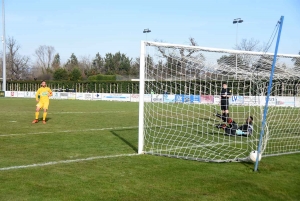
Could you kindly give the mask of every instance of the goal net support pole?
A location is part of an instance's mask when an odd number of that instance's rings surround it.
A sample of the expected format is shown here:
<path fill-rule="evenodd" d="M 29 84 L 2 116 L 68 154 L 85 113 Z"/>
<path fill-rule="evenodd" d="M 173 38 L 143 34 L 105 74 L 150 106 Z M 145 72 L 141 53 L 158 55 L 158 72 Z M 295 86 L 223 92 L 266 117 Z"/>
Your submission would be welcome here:
<path fill-rule="evenodd" d="M 263 118 L 261 129 L 259 142 L 258 147 L 257 155 L 255 164 L 254 171 L 257 171 L 259 162 L 259 156 L 261 153 L 262 140 L 264 135 L 264 132 L 266 121 L 268 110 L 268 105 L 271 92 L 272 85 L 273 81 L 274 72 L 275 70 L 275 66 L 277 58 L 277 54 L 280 40 L 281 32 L 283 24 L 284 16 L 281 16 L 280 20 L 278 23 L 280 24 L 278 34 L 275 50 L 273 59 L 272 66 L 268 88 L 267 96 L 266 97 L 266 101 L 264 109 Z"/>

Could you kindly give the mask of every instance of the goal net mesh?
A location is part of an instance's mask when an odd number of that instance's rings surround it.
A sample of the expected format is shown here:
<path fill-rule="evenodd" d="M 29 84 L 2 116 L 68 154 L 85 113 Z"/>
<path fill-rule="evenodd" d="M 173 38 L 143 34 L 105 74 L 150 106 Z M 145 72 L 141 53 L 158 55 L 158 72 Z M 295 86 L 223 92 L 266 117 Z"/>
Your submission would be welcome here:
<path fill-rule="evenodd" d="M 143 153 L 194 160 L 220 162 L 248 160 L 249 153 L 257 148 L 262 127 L 263 115 L 273 59 L 273 55 L 269 53 L 219 49 L 167 44 L 154 42 L 143 42 L 145 47 L 143 56 L 145 62 L 140 64 L 144 72 L 141 76 L 140 83 L 144 83 L 143 100 L 143 127 Z M 262 155 L 266 156 L 300 152 L 300 129 L 299 124 L 300 110 L 300 85 L 299 81 L 300 73 L 300 55 L 290 55 L 278 54 L 276 61 L 276 66 L 268 104 L 268 111 L 262 144 Z M 222 85 L 225 81 L 232 93 L 229 99 L 229 114 L 238 128 L 250 123 L 245 121 L 250 115 L 253 119 L 252 132 L 235 132 L 231 136 L 224 130 L 228 128 L 232 129 L 232 125 L 224 121 L 215 114 L 221 114 L 220 103 L 220 96 Z"/>

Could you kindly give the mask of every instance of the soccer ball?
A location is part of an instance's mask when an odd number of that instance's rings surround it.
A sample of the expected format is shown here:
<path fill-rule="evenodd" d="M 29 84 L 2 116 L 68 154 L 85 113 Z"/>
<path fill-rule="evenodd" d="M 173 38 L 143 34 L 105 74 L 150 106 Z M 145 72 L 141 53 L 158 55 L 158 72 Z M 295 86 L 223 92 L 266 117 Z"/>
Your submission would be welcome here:
<path fill-rule="evenodd" d="M 250 152 L 250 156 L 249 156 L 251 161 L 254 162 L 256 162 L 257 156 L 257 151 L 252 151 Z M 261 159 L 261 154 L 259 154 L 259 162 Z"/>

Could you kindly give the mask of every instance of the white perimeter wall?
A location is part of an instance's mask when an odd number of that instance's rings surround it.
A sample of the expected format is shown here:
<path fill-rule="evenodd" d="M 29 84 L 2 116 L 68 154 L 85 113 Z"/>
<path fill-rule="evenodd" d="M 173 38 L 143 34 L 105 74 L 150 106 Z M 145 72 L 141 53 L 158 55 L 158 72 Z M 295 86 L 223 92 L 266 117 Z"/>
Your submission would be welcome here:
<path fill-rule="evenodd" d="M 197 104 L 220 104 L 220 95 L 189 95 L 149 94 L 144 94 L 144 102 L 169 103 L 174 103 Z M 97 93 L 86 93 L 64 92 L 53 92 L 51 99 L 79 100 L 107 101 L 114 101 L 135 102 L 139 102 L 139 94 L 119 94 Z M 231 105 L 255 105 L 260 106 L 265 105 L 266 101 L 266 96 L 232 96 L 229 101 Z M 298 107 L 300 107 L 300 97 L 284 96 L 270 96 L 268 104 L 270 106 Z M 5 91 L 5 97 L 18 98 L 35 98 L 35 92 L 19 91 Z"/>

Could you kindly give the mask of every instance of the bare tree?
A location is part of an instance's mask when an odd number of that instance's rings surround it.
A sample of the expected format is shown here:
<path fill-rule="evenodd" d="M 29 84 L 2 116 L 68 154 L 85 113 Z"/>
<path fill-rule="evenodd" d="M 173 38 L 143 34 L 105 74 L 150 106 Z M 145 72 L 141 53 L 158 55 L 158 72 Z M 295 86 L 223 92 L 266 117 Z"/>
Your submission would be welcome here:
<path fill-rule="evenodd" d="M 8 37 L 7 43 L 8 53 L 6 56 L 7 57 L 6 61 L 7 65 L 8 78 L 15 80 L 26 79 L 29 73 L 29 64 L 30 58 L 26 56 L 21 56 L 18 52 L 20 48 L 16 41 L 13 37 Z"/>
<path fill-rule="evenodd" d="M 268 55 L 264 54 L 269 50 L 270 45 L 266 44 L 260 45 L 258 40 L 251 38 L 250 40 L 244 39 L 237 45 L 236 45 L 235 49 L 245 51 L 252 51 L 261 52 L 261 55 L 241 54 L 237 54 L 223 55 L 218 61 L 219 67 L 218 71 L 223 74 L 226 73 L 231 76 L 238 75 L 240 79 L 244 78 L 248 79 L 249 76 L 253 76 L 257 79 L 267 78 L 269 76 L 272 66 L 273 60 L 273 56 Z M 280 64 L 278 62 L 279 58 L 277 58 L 276 66 L 275 71 L 275 77 L 279 77 L 283 75 L 287 75 L 288 69 L 284 63 Z M 238 71 L 234 70 L 237 64 Z"/>
<path fill-rule="evenodd" d="M 248 40 L 246 39 L 242 39 L 242 41 L 237 45 L 236 45 L 235 49 L 245 51 L 252 51 L 263 52 L 267 50 L 267 44 L 260 45 L 260 41 L 253 38 L 252 38 Z M 246 55 L 242 54 L 237 56 L 238 63 L 238 67 L 241 69 L 248 71 L 250 68 L 250 71 L 254 71 L 257 70 L 257 62 L 259 61 L 260 57 L 255 56 L 251 55 Z"/>
<path fill-rule="evenodd" d="M 264 47 L 259 46 L 259 40 L 256 40 L 252 38 L 250 40 L 244 39 L 243 38 L 239 45 L 238 43 L 235 48 L 235 49 L 239 50 L 250 51 L 260 51 L 265 48 L 262 48 Z"/>
<path fill-rule="evenodd" d="M 294 63 L 294 69 L 299 75 L 300 73 L 300 58 L 299 57 L 297 58 L 293 58 L 292 60 Z M 300 50 L 298 54 L 300 55 Z"/>
<path fill-rule="evenodd" d="M 35 50 L 35 55 L 37 59 L 36 62 L 36 66 L 41 68 L 43 73 L 44 74 L 50 71 L 54 58 L 55 52 L 55 48 L 51 46 L 42 45 L 38 47 L 39 48 Z"/>
<path fill-rule="evenodd" d="M 206 60 L 204 56 L 199 50 L 191 48 L 179 48 L 173 47 L 175 48 L 156 47 L 162 56 L 162 61 L 164 60 L 165 65 L 160 65 L 162 71 L 169 76 L 174 76 L 178 78 L 184 76 L 186 76 L 188 71 L 189 77 L 190 77 L 194 79 L 198 77 L 200 74 L 201 69 L 204 67 L 202 63 Z M 190 37 L 189 40 L 190 46 L 196 46 L 198 45 L 194 38 Z"/>
<path fill-rule="evenodd" d="M 82 78 L 85 79 L 86 79 L 87 75 L 86 76 L 87 72 L 91 69 L 92 63 L 92 59 L 91 61 L 90 56 L 82 56 L 80 59 L 79 63 L 78 61 L 78 69 L 80 70 Z"/>

